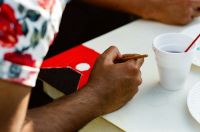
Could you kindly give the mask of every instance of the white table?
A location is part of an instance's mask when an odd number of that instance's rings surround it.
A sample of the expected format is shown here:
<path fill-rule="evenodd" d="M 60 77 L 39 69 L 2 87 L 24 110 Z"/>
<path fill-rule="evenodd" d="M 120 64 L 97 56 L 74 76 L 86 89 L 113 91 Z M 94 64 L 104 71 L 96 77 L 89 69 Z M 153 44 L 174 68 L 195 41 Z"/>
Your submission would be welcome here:
<path fill-rule="evenodd" d="M 128 132 L 200 132 L 200 126 L 191 116 L 189 112 L 186 104 L 186 100 L 188 91 L 196 82 L 200 81 L 200 67 L 193 66 L 191 73 L 188 80 L 187 86 L 185 89 L 177 91 L 169 91 L 162 89 L 159 85 L 159 78 L 153 51 L 152 50 L 152 42 L 154 37 L 162 33 L 173 32 L 179 32 L 188 27 L 194 24 L 200 23 L 200 19 L 196 19 L 194 22 L 186 26 L 177 26 L 167 25 L 151 21 L 139 20 L 131 23 L 97 38 L 85 43 L 85 45 L 92 48 L 101 53 L 107 48 L 111 45 L 115 45 L 119 48 L 122 53 L 146 53 L 150 56 L 146 60 L 142 68 L 142 73 L 143 83 L 140 87 L 140 91 L 126 106 L 119 110 L 111 114 L 104 116 L 104 118 Z"/>

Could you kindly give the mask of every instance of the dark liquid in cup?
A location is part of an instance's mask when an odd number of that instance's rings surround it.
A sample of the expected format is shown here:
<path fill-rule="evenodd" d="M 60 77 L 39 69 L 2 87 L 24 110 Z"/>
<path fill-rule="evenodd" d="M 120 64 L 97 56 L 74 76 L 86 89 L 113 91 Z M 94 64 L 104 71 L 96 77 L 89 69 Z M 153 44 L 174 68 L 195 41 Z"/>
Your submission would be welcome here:
<path fill-rule="evenodd" d="M 177 51 L 168 51 L 166 52 L 173 53 L 181 53 L 183 52 Z"/>
<path fill-rule="evenodd" d="M 184 51 L 178 47 L 168 46 L 165 46 L 161 47 L 161 50 L 169 53 L 183 53 Z"/>

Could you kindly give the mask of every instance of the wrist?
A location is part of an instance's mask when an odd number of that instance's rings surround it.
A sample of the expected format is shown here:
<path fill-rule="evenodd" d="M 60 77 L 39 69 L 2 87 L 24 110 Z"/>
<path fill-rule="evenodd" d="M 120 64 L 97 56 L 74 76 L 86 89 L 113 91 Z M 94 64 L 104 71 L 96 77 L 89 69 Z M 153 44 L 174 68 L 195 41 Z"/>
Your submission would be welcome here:
<path fill-rule="evenodd" d="M 153 5 L 153 4 L 151 0 L 149 1 L 137 0 L 133 0 L 129 7 L 130 8 L 127 8 L 129 13 L 133 15 L 136 15 L 141 17 L 145 19 L 151 19 L 154 14 L 155 14 L 154 9 L 153 11 L 151 6 Z"/>
<path fill-rule="evenodd" d="M 89 106 L 90 104 L 92 114 L 95 119 L 97 117 L 103 115 L 102 104 L 102 100 L 95 91 L 93 86 L 87 85 L 80 91 L 81 96 L 83 96 L 83 98 L 87 98 L 88 102 Z"/>

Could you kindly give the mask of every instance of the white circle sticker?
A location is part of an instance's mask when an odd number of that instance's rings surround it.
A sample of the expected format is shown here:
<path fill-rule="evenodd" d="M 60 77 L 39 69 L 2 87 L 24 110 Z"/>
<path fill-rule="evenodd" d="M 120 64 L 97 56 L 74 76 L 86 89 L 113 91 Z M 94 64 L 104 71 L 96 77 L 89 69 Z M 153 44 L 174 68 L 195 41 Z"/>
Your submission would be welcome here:
<path fill-rule="evenodd" d="M 83 72 L 84 71 L 86 71 L 90 69 L 90 65 L 86 63 L 81 63 L 77 65 L 76 64 L 76 69 Z"/>

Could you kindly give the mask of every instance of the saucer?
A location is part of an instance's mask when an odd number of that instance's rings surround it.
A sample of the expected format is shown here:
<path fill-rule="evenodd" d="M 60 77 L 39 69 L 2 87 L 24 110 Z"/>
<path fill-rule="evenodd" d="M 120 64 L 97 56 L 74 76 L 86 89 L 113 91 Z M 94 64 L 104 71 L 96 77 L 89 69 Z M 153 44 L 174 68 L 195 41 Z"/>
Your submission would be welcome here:
<path fill-rule="evenodd" d="M 190 27 L 187 28 L 180 33 L 182 33 L 187 35 L 193 38 L 194 40 L 200 33 L 200 24 L 195 24 L 197 25 L 194 25 Z M 195 49 L 195 56 L 193 60 L 193 64 L 197 66 L 200 66 L 200 40 L 199 40 L 195 43 L 197 43 Z"/>
<path fill-rule="evenodd" d="M 196 119 L 197 122 L 200 123 L 200 82 L 199 82 L 193 86 L 188 95 L 187 100 L 187 105 L 190 112 L 193 118 Z"/>

